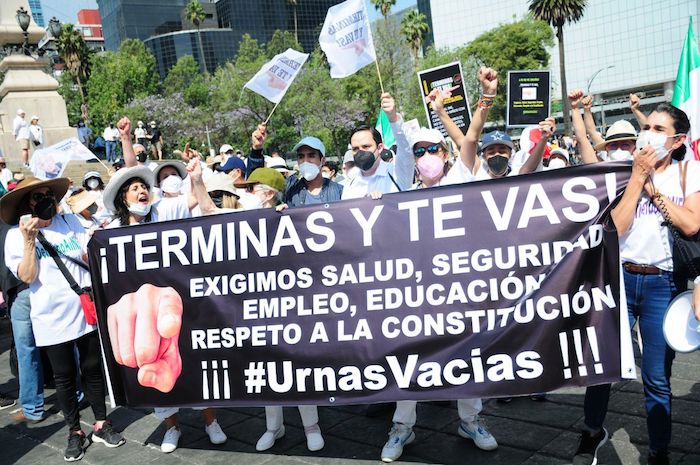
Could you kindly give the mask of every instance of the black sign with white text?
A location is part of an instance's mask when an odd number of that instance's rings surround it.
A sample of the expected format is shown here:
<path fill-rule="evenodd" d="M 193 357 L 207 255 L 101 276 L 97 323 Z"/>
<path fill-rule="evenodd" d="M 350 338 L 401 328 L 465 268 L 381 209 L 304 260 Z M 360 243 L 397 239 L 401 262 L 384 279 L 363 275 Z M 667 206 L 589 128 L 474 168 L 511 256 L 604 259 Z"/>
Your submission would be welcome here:
<path fill-rule="evenodd" d="M 452 88 L 451 96 L 444 99 L 443 104 L 447 113 L 460 130 L 465 135 L 471 120 L 470 108 L 464 85 L 460 61 L 417 72 L 424 102 L 427 95 L 434 89 L 448 90 Z M 440 130 L 445 138 L 449 136 L 439 117 L 429 103 L 424 103 L 429 128 Z"/>
<path fill-rule="evenodd" d="M 551 108 L 550 95 L 550 71 L 508 71 L 506 123 L 508 127 L 522 127 L 538 124 L 549 116 Z"/>
<path fill-rule="evenodd" d="M 332 405 L 401 400 L 452 399 L 507 396 L 549 391 L 562 387 L 607 383 L 632 376 L 625 362 L 628 349 L 621 341 L 621 304 L 618 238 L 608 216 L 610 203 L 624 188 L 631 172 L 629 163 L 606 163 L 388 195 L 379 200 L 365 199 L 286 210 L 257 210 L 98 231 L 88 246 L 101 335 L 111 384 L 117 403 L 133 406 Z"/>

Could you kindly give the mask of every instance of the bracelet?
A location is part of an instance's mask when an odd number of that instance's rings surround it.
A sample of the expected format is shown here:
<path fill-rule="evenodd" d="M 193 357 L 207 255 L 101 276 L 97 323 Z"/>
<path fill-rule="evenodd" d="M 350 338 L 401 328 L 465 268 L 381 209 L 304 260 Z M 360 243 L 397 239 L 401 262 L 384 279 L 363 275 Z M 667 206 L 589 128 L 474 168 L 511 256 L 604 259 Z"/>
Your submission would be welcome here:
<path fill-rule="evenodd" d="M 481 96 L 478 101 L 478 107 L 482 109 L 490 109 L 493 105 L 493 97 Z"/>
<path fill-rule="evenodd" d="M 493 93 L 495 94 L 490 94 L 482 93 L 481 95 L 484 97 L 491 98 L 495 98 L 497 94 Z"/>

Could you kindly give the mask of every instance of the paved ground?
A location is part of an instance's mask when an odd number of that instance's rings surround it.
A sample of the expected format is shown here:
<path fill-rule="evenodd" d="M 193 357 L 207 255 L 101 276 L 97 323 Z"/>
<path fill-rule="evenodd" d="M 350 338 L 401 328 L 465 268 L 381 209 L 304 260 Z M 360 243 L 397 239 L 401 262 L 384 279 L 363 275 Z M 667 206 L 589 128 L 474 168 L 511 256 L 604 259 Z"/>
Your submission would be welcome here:
<path fill-rule="evenodd" d="M 267 453 L 257 453 L 253 447 L 265 428 L 263 408 L 241 408 L 223 409 L 218 412 L 219 421 L 230 440 L 223 446 L 209 446 L 199 412 L 186 411 L 182 413 L 183 435 L 179 449 L 168 455 L 161 453 L 159 447 L 164 430 L 150 412 L 120 407 L 110 412 L 115 428 L 122 431 L 128 442 L 118 449 L 108 449 L 99 443 L 91 445 L 81 463 L 102 465 L 137 464 L 146 465 L 286 464 L 349 465 L 378 464 L 381 447 L 385 442 L 390 424 L 391 412 L 372 418 L 365 416 L 365 407 L 345 407 L 320 408 L 320 423 L 327 444 L 320 453 L 310 453 L 306 448 L 298 412 L 293 409 L 285 409 L 288 434 Z M 582 420 L 583 389 L 552 392 L 546 402 L 534 402 L 526 398 L 517 399 L 508 405 L 487 400 L 484 410 L 484 418 L 501 446 L 494 452 L 482 452 L 456 434 L 458 422 L 455 405 L 419 404 L 415 443 L 406 447 L 401 463 L 433 463 L 483 465 L 556 465 L 569 463 L 578 442 L 578 433 Z M 30 427 L 12 422 L 11 408 L 0 412 L 0 464 L 62 464 L 67 432 L 52 390 L 47 390 L 47 405 L 53 414 L 41 424 Z M 611 444 L 603 448 L 599 463 L 609 465 L 645 464 L 647 435 L 641 383 L 625 382 L 614 386 L 606 425 L 612 434 Z M 671 456 L 672 465 L 700 465 L 700 352 L 688 355 L 679 355 L 674 365 L 674 429 Z M 0 322 L 0 393 L 17 397 L 17 382 L 10 374 L 8 360 L 8 321 Z M 90 408 L 82 411 L 86 432 L 92 422 Z"/>

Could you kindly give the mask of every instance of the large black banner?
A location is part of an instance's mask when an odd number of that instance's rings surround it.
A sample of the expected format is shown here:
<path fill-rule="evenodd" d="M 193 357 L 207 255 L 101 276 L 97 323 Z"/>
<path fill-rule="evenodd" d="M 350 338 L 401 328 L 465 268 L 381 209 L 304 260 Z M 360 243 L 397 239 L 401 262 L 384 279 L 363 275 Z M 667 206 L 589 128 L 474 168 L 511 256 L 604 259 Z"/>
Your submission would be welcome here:
<path fill-rule="evenodd" d="M 89 246 L 100 329 L 112 388 L 117 402 L 133 406 L 159 406 L 345 404 L 407 399 L 450 399 L 515 395 L 614 381 L 635 375 L 627 340 L 620 338 L 624 306 L 621 300 L 617 233 L 607 221 L 610 203 L 628 182 L 630 164 L 606 163 L 486 181 L 386 195 L 381 200 L 363 199 L 284 211 L 260 210 L 98 231 Z"/>

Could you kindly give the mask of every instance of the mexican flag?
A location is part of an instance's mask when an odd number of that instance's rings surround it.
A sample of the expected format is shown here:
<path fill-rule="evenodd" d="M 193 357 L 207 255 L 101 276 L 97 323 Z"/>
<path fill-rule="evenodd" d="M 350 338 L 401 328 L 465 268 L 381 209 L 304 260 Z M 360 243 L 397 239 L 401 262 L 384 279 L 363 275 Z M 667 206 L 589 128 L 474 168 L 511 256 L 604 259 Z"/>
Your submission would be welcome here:
<path fill-rule="evenodd" d="M 700 51 L 696 37 L 693 30 L 692 21 L 692 16 L 690 22 L 681 57 L 674 89 L 672 104 L 678 108 L 682 109 L 688 116 L 691 124 L 691 129 L 686 143 L 690 146 L 696 160 L 700 160 Z"/>

